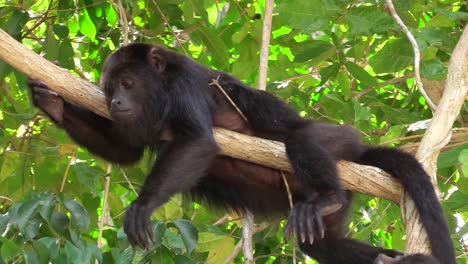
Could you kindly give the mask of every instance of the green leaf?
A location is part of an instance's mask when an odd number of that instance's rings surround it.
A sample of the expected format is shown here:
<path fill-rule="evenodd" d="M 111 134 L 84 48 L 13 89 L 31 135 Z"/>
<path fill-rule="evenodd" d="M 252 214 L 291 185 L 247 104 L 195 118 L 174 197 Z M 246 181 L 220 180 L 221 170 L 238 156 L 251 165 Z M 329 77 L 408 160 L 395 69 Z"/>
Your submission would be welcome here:
<path fill-rule="evenodd" d="M 70 222 L 69 218 L 68 217 L 65 213 L 59 212 L 54 212 L 50 220 L 50 223 L 53 229 L 59 233 L 62 233 L 67 229 Z"/>
<path fill-rule="evenodd" d="M 206 28 L 202 27 L 197 30 L 199 31 L 201 35 L 200 35 L 204 42 L 207 47 L 208 52 L 212 55 L 216 62 L 222 65 L 226 68 L 228 67 L 229 63 L 230 53 L 229 55 L 228 49 L 225 44 L 220 37 L 211 30 L 210 30 Z"/>
<path fill-rule="evenodd" d="M 55 198 L 54 194 L 50 193 L 51 192 L 47 192 L 45 193 L 41 193 L 36 196 L 36 198 L 38 201 L 40 205 L 38 211 L 42 218 L 48 221 L 52 215 L 53 211 L 55 208 L 57 202 Z"/>
<path fill-rule="evenodd" d="M 163 245 L 169 248 L 169 249 L 182 250 L 187 249 L 182 238 L 176 234 L 172 232 L 168 229 L 165 234 L 163 242 Z"/>
<path fill-rule="evenodd" d="M 443 64 L 441 60 L 437 59 L 431 59 L 433 60 L 423 61 L 421 64 L 420 71 L 421 69 L 421 75 L 426 78 L 429 79 L 437 80 L 441 80 L 445 79 L 448 71 L 446 66 Z"/>
<path fill-rule="evenodd" d="M 60 50 L 59 47 L 59 42 L 55 37 L 55 35 L 52 29 L 52 27 L 48 27 L 47 29 L 47 33 L 44 48 L 45 54 L 45 58 L 51 61 L 55 61 L 58 59 Z"/>
<path fill-rule="evenodd" d="M 20 205 L 16 214 L 16 216 L 14 220 L 16 224 L 20 230 L 24 228 L 29 220 L 31 220 L 31 219 L 37 211 L 37 207 L 38 208 L 40 204 L 38 200 L 32 199 L 24 202 Z"/>
<path fill-rule="evenodd" d="M 381 136 L 380 142 L 385 142 L 393 140 L 399 138 L 404 135 L 405 131 L 406 133 L 406 129 L 404 126 L 400 125 L 394 125 L 389 128 L 386 134 L 382 137 Z M 400 142 L 398 141 L 391 142 L 397 144 Z"/>
<path fill-rule="evenodd" d="M 181 235 L 183 239 L 185 245 L 189 254 L 194 250 L 197 244 L 198 240 L 198 232 L 197 230 L 190 221 L 183 219 L 174 219 L 172 221 L 179 230 L 179 232 Z"/>
<path fill-rule="evenodd" d="M 258 47 L 257 43 L 248 35 L 242 42 L 239 48 L 239 58 L 233 63 L 232 68 L 232 74 L 240 79 L 244 79 L 249 78 L 252 74 L 257 72 L 258 68 L 258 62 L 252 58 L 257 58 Z"/>
<path fill-rule="evenodd" d="M 354 121 L 356 122 L 362 120 L 369 120 L 372 116 L 369 110 L 361 105 L 358 101 L 353 101 L 354 110 L 355 112 Z"/>
<path fill-rule="evenodd" d="M 376 78 L 372 76 L 365 70 L 361 67 L 357 65 L 354 63 L 347 61 L 349 62 L 345 62 L 345 66 L 352 76 L 362 83 L 365 87 L 362 88 L 373 86 L 378 86 L 378 82 Z"/>
<path fill-rule="evenodd" d="M 275 8 L 275 10 L 278 14 L 274 21 L 280 25 L 285 25 L 302 30 L 308 33 L 310 33 L 327 28 L 329 19 L 338 12 L 337 7 L 331 4 L 331 1 L 312 0 L 305 1 L 299 0 L 292 0 L 288 1 L 282 1 Z"/>
<path fill-rule="evenodd" d="M 89 16 L 87 9 L 84 9 L 80 16 L 78 17 L 79 21 L 79 29 L 82 34 L 86 36 L 92 40 L 94 40 L 96 35 L 96 28 L 93 22 Z"/>
<path fill-rule="evenodd" d="M 53 27 L 53 32 L 57 35 L 59 39 L 66 39 L 68 37 L 69 31 L 68 27 L 61 25 L 57 24 L 54 24 Z"/>
<path fill-rule="evenodd" d="M 331 44 L 327 42 L 323 41 L 316 40 L 312 40 L 305 43 L 301 44 L 299 48 L 295 48 L 293 52 L 295 56 L 294 61 L 297 63 L 304 63 L 313 60 L 313 64 L 318 63 L 316 62 L 321 62 L 335 55 L 336 51 L 335 47 Z"/>
<path fill-rule="evenodd" d="M 153 231 L 155 239 L 157 245 L 160 245 L 163 241 L 164 236 L 166 232 L 166 226 L 165 222 L 161 221 L 154 221 Z"/>
<path fill-rule="evenodd" d="M 354 35 L 369 35 L 373 33 L 378 33 L 390 30 L 395 25 L 392 19 L 388 14 L 381 11 L 374 6 L 360 6 L 351 9 L 350 11 L 346 13 L 344 19 L 349 25 L 349 34 Z"/>
<path fill-rule="evenodd" d="M 24 263 L 29 264 L 39 264 L 39 260 L 38 257 L 34 251 L 23 251 L 23 253 Z"/>
<path fill-rule="evenodd" d="M 15 10 L 11 14 L 6 26 L 6 32 L 16 39 L 18 40 L 21 35 L 21 31 L 29 19 L 29 16 L 27 12 L 21 12 L 17 10 Z"/>
<path fill-rule="evenodd" d="M 8 239 L 4 237 L 0 237 L 2 243 L 1 247 L 0 252 L 2 259 L 8 263 L 12 260 L 18 255 L 21 254 L 21 248 L 11 240 Z"/>
<path fill-rule="evenodd" d="M 459 162 L 459 158 L 462 152 L 463 151 L 468 148 L 468 143 L 447 150 L 441 153 L 438 158 L 437 164 L 437 168 L 440 169 L 451 167 L 455 165 Z"/>
<path fill-rule="evenodd" d="M 386 73 L 397 72 L 402 70 L 406 68 L 412 64 L 414 56 L 411 46 L 406 39 L 401 38 L 397 39 L 393 39 L 389 40 L 383 48 L 376 53 L 373 57 L 369 59 L 369 65 L 373 67 L 375 73 Z"/>
<path fill-rule="evenodd" d="M 321 80 L 319 86 L 322 85 L 332 77 L 336 76 L 340 67 L 338 64 L 333 64 L 329 66 L 321 69 L 320 68 L 319 74 L 320 72 Z"/>
<path fill-rule="evenodd" d="M 338 83 L 338 86 L 345 100 L 347 100 L 350 98 L 351 94 L 351 81 L 348 75 L 345 71 L 342 71 L 338 72 L 336 79 Z"/>
<path fill-rule="evenodd" d="M 32 245 L 35 252 L 38 258 L 40 264 L 41 263 L 49 263 L 51 257 L 51 253 L 46 245 L 38 241 L 32 240 Z"/>
<path fill-rule="evenodd" d="M 111 25 L 115 25 L 116 21 L 117 23 L 118 16 L 112 4 L 109 3 L 105 5 L 105 14 L 107 22 Z"/>
<path fill-rule="evenodd" d="M 250 29 L 250 25 L 249 23 L 245 23 L 239 31 L 235 32 L 232 36 L 232 41 L 234 44 L 238 44 L 242 42 L 244 39 L 249 33 Z M 242 47 L 242 46 L 243 45 L 239 46 Z"/>
<path fill-rule="evenodd" d="M 63 203 L 64 205 L 68 210 L 71 214 L 72 218 L 72 224 L 76 226 L 79 231 L 82 231 L 88 228 L 90 222 L 88 214 L 85 208 L 74 200 L 70 199 L 64 199 Z"/>

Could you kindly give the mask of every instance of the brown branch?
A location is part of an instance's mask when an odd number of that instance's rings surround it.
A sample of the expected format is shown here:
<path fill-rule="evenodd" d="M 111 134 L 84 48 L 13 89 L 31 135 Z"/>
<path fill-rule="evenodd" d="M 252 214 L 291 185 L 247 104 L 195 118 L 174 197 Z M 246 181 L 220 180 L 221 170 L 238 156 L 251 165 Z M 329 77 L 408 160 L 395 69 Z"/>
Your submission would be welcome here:
<path fill-rule="evenodd" d="M 393 84 L 401 82 L 413 77 L 414 77 L 414 73 L 410 73 L 403 76 L 388 80 L 379 84 L 378 86 L 374 86 L 368 87 L 358 92 L 352 96 L 354 99 L 358 99 L 364 95 L 376 89 L 376 88 L 380 88 L 390 84 Z"/>
<path fill-rule="evenodd" d="M 259 72 L 258 77 L 258 89 L 262 90 L 266 90 L 267 75 L 268 69 L 268 64 L 269 48 L 271 35 L 272 17 L 273 6 L 274 0 L 266 0 L 265 5 L 265 12 L 263 24 L 262 35 L 262 42 L 260 52 Z"/>
<path fill-rule="evenodd" d="M 435 111 L 436 105 L 432 101 L 424 89 L 420 74 L 420 57 L 421 57 L 419 48 L 416 40 L 407 27 L 401 19 L 397 13 L 394 7 L 392 0 L 386 0 L 387 5 L 392 16 L 401 29 L 406 35 L 409 41 L 412 46 L 414 54 L 414 69 L 416 85 L 432 111 Z"/>
<path fill-rule="evenodd" d="M 71 101 L 104 117 L 109 117 L 102 91 L 96 86 L 84 80 L 80 79 L 36 54 L 19 43 L 0 29 L 0 59 L 31 78 L 39 79 L 48 84 L 50 88 L 66 99 Z M 291 169 L 285 153 L 284 143 L 248 136 L 223 129 L 215 128 L 214 133 L 215 139 L 225 155 L 291 173 Z M 347 189 L 387 199 L 398 202 L 401 190 L 401 184 L 379 169 L 347 162 L 340 162 L 338 166 L 343 184 Z"/>
<path fill-rule="evenodd" d="M 450 140 L 452 135 L 452 127 L 460 111 L 468 91 L 468 62 L 468 27 L 465 27 L 464 31 L 452 54 L 449 65 L 445 90 L 430 124 L 426 131 L 418 149 L 416 156 L 423 165 L 430 176 L 436 189 L 437 189 L 437 159 L 440 152 Z M 428 248 L 421 245 L 428 245 L 427 235 L 420 222 L 413 204 L 410 200 L 406 192 L 402 199 L 402 216 L 406 223 L 407 233 L 406 249 L 409 254 L 418 252 L 425 253 L 429 253 Z"/>

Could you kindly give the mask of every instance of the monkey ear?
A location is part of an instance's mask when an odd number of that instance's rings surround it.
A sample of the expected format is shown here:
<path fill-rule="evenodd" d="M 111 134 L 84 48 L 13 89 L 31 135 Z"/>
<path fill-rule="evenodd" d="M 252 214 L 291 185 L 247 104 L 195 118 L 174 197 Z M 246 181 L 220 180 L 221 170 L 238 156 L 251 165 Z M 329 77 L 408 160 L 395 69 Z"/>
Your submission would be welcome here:
<path fill-rule="evenodd" d="M 152 47 L 148 55 L 148 59 L 150 63 L 150 64 L 154 65 L 158 71 L 159 72 L 161 73 L 162 72 L 165 70 L 166 62 L 161 53 L 161 49 L 157 47 Z"/>

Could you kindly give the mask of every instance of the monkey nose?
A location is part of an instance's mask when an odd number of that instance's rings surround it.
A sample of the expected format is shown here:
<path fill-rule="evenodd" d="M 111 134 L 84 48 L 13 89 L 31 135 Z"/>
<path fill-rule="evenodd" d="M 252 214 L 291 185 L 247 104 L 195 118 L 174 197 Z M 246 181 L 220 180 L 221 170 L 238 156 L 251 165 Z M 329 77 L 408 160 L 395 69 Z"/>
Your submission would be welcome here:
<path fill-rule="evenodd" d="M 112 99 L 111 104 L 117 106 L 121 105 L 121 101 L 118 99 Z"/>

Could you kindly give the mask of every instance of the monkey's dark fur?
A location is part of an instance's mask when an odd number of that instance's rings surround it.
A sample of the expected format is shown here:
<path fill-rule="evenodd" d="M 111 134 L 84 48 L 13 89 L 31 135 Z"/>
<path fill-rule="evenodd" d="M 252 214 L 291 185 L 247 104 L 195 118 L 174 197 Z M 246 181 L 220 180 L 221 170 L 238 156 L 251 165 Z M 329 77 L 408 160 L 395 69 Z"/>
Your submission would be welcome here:
<path fill-rule="evenodd" d="M 132 246 L 148 247 L 153 235 L 150 225 L 150 214 L 176 193 L 187 192 L 216 204 L 229 206 L 239 209 L 248 208 L 254 213 L 267 215 L 288 214 L 289 210 L 287 194 L 279 171 L 221 155 L 211 132 L 214 126 L 285 143 L 287 155 L 295 173 L 287 176 L 294 202 L 285 231 L 286 239 L 295 229 L 303 252 L 322 263 L 363 264 L 376 262 L 378 254 L 384 254 L 395 263 L 437 263 L 435 259 L 426 257 L 432 261 L 420 262 L 420 255 L 409 256 L 402 259 L 395 258 L 402 253 L 371 246 L 345 237 L 343 224 L 349 205 L 348 197 L 337 176 L 336 161 L 343 160 L 380 167 L 400 181 L 413 200 L 428 233 L 434 256 L 440 263 L 455 264 L 454 250 L 442 210 L 428 176 L 419 163 L 410 155 L 395 149 L 365 146 L 361 143 L 357 132 L 350 127 L 329 125 L 302 118 L 288 105 L 268 93 L 250 88 L 228 74 L 206 68 L 187 57 L 160 47 L 143 44 L 133 44 L 117 50 L 108 60 L 103 68 L 101 85 L 104 90 L 112 121 L 71 104 L 47 89 L 46 85 L 38 81 L 31 81 L 34 104 L 44 111 L 56 124 L 64 129 L 80 145 L 109 161 L 126 165 L 139 161 L 146 146 L 158 150 L 158 158 L 147 177 L 138 197 L 128 208 L 124 223 L 124 229 Z M 319 209 L 338 202 L 346 205 L 337 212 L 322 218 Z M 221 86 L 247 118 L 247 123 L 216 86 L 211 84 L 217 78 Z M 170 129 L 175 137 L 169 142 L 159 140 L 163 129 Z"/>

